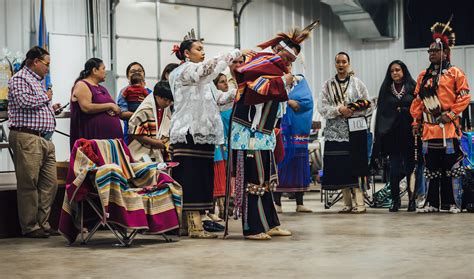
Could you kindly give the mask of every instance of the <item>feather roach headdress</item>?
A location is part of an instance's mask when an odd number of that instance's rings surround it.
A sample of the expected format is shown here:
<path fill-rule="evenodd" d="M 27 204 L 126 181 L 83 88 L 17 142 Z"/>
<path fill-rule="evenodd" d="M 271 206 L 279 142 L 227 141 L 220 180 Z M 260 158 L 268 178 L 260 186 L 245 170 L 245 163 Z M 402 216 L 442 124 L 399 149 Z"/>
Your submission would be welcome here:
<path fill-rule="evenodd" d="M 445 49 L 448 51 L 448 55 L 447 60 L 451 61 L 450 60 L 450 50 L 455 44 L 455 34 L 453 30 L 450 25 L 453 18 L 452 14 L 450 18 L 446 24 L 438 22 L 435 23 L 430 29 L 433 34 L 433 39 L 434 43 L 431 44 L 430 48 Z"/>
<path fill-rule="evenodd" d="M 284 41 L 288 41 L 293 43 L 299 45 L 308 38 L 312 30 L 320 24 L 320 20 L 319 19 L 306 26 L 303 30 L 296 28 L 287 33 L 281 32 L 277 34 L 275 38 L 265 42 L 257 45 L 259 48 L 264 49 L 268 47 L 272 47 L 281 44 L 285 49 L 287 48 L 286 44 L 282 43 Z"/>

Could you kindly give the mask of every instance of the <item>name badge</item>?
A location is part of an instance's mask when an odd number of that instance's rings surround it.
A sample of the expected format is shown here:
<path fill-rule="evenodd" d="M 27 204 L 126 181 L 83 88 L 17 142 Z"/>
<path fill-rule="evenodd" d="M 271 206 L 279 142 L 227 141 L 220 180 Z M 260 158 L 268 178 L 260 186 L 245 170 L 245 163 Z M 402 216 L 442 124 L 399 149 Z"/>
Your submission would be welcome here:
<path fill-rule="evenodd" d="M 364 117 L 358 117 L 356 118 L 348 118 L 349 130 L 351 132 L 365 130 L 369 129 L 368 128 L 367 123 Z"/>

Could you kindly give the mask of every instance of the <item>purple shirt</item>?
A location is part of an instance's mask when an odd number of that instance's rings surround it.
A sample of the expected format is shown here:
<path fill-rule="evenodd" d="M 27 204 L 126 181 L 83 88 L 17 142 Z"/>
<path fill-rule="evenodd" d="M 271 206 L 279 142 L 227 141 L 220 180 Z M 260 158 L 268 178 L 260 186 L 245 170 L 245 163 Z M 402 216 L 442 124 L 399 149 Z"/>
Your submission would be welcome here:
<path fill-rule="evenodd" d="M 90 139 L 108 139 L 123 138 L 123 133 L 119 117 L 115 115 L 111 116 L 105 111 L 89 114 L 82 111 L 78 102 L 79 101 L 71 101 L 70 148 L 72 149 L 76 140 L 81 138 Z M 92 95 L 92 103 L 96 104 L 115 103 L 105 87 L 100 85 L 96 86 L 91 84 L 84 80 L 79 81 L 87 85 Z"/>
<path fill-rule="evenodd" d="M 51 103 L 41 82 L 42 78 L 26 66 L 19 71 L 9 80 L 8 107 L 8 127 L 14 127 L 18 128 L 22 127 L 41 132 L 54 132 L 56 124 L 54 113 Z"/>

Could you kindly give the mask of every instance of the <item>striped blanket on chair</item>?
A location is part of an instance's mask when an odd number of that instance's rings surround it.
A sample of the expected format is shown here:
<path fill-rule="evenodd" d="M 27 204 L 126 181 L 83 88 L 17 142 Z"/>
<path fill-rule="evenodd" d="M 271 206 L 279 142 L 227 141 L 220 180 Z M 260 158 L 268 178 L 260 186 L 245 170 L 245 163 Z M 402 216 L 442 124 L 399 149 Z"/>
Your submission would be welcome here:
<path fill-rule="evenodd" d="M 122 140 L 89 140 L 81 139 L 76 142 L 70 157 L 70 166 L 66 184 L 66 191 L 61 214 L 59 231 L 67 238 L 70 243 L 74 242 L 79 232 L 80 227 L 79 212 L 79 203 L 91 192 L 98 194 L 102 208 L 108 222 L 116 224 L 128 229 L 143 229 L 150 233 L 162 233 L 179 228 L 179 219 L 181 215 L 182 187 L 167 174 L 158 170 L 156 163 L 133 163 L 128 149 Z"/>

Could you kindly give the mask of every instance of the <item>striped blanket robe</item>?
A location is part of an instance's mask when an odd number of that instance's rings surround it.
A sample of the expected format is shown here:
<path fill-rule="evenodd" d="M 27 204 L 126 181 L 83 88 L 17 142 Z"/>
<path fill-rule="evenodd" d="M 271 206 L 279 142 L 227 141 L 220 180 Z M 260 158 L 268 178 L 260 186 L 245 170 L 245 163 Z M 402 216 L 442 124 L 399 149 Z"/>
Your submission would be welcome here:
<path fill-rule="evenodd" d="M 71 153 L 69 170 L 66 185 L 66 191 L 61 213 L 59 230 L 71 244 L 75 241 L 80 229 L 79 208 L 79 202 L 84 200 L 89 193 L 98 193 L 103 212 L 107 217 L 108 222 L 116 224 L 128 229 L 143 229 L 150 233 L 162 233 L 179 228 L 182 204 L 182 187 L 167 174 L 157 170 L 157 163 L 131 163 L 129 150 L 122 140 L 88 140 L 82 139 L 77 141 Z"/>

